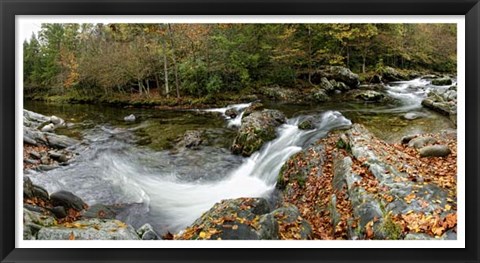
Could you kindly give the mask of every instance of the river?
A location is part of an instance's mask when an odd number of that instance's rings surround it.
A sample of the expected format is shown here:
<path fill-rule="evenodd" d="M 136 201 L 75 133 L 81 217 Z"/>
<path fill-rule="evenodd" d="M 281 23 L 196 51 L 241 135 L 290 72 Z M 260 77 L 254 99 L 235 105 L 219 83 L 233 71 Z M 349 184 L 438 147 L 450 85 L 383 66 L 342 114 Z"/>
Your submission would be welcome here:
<path fill-rule="evenodd" d="M 266 144 L 257 152 L 247 158 L 231 154 L 230 147 L 244 110 L 249 104 L 240 104 L 222 108 L 202 110 L 170 110 L 122 108 L 94 105 L 59 105 L 26 101 L 24 108 L 49 116 L 55 115 L 75 124 L 72 128 L 57 132 L 81 139 L 82 143 L 73 149 L 78 154 L 74 163 L 46 172 L 32 172 L 30 176 L 33 182 L 44 187 L 50 192 L 65 190 L 73 192 L 90 205 L 97 203 L 117 206 L 120 212 L 117 218 L 138 227 L 148 222 L 160 233 L 170 232 L 175 233 L 185 228 L 221 199 L 241 197 L 263 197 L 274 200 L 275 184 L 280 168 L 289 157 L 327 134 L 330 130 L 347 127 L 352 123 L 362 123 L 379 137 L 390 142 L 396 142 L 403 136 L 408 134 L 437 132 L 441 130 L 454 128 L 447 118 L 421 107 L 421 102 L 430 89 L 443 89 L 448 87 L 432 86 L 428 80 L 416 79 L 409 81 L 389 83 L 383 92 L 395 101 L 381 104 L 333 101 L 319 105 L 290 105 L 264 101 L 265 108 L 279 109 L 287 115 L 289 121 L 277 129 L 277 138 Z M 175 139 L 186 131 L 203 128 L 206 132 L 207 139 L 198 150 L 183 149 L 177 150 L 173 147 Z M 298 123 L 308 117 L 313 117 L 316 129 L 304 131 L 297 128 Z M 229 108 L 237 108 L 242 114 L 234 119 L 230 119 L 223 114 Z M 133 113 L 137 118 L 135 122 L 125 122 L 123 118 Z"/>

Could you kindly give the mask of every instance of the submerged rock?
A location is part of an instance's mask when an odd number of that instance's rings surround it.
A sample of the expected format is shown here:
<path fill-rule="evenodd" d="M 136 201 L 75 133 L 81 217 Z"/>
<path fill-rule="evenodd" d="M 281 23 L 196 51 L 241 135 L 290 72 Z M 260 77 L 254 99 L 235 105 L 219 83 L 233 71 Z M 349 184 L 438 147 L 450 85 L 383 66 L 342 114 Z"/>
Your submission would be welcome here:
<path fill-rule="evenodd" d="M 265 142 L 275 139 L 276 135 L 276 127 L 286 122 L 286 118 L 284 114 L 277 110 L 268 110 L 266 109 L 262 111 L 256 111 L 243 118 L 241 126 L 231 148 L 233 153 L 237 154 L 241 154 L 244 156 L 249 156 L 254 152 L 260 149 Z"/>
<path fill-rule="evenodd" d="M 199 149 L 200 146 L 204 140 L 204 131 L 202 130 L 187 130 L 183 136 L 177 144 L 177 148 L 186 148 L 195 150 Z"/>

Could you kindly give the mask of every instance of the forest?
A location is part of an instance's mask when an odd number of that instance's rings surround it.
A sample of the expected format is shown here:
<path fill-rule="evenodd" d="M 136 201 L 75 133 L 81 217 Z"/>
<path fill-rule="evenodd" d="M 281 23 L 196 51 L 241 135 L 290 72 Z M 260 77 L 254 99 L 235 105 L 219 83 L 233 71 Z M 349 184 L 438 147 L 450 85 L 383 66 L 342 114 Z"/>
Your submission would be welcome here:
<path fill-rule="evenodd" d="M 387 65 L 400 70 L 409 70 L 456 73 L 456 25 L 452 24 L 42 24 L 40 32 L 24 43 L 24 92 L 26 97 L 35 99 L 72 100 L 83 98 L 91 102 L 125 97 L 132 98 L 166 99 L 177 101 L 186 98 L 197 98 L 214 97 L 220 94 L 250 93 L 254 89 L 272 85 L 290 88 L 312 87 L 319 84 L 310 78 L 317 69 L 327 65 L 337 65 L 346 67 L 359 74 L 361 79 L 382 71 Z"/>
<path fill-rule="evenodd" d="M 23 240 L 389 240 L 457 240 L 457 210 L 463 200 L 457 198 L 457 170 L 457 161 L 464 166 L 462 143 L 457 145 L 457 120 L 462 124 L 462 113 L 457 118 L 457 104 L 466 88 L 457 72 L 457 24 L 85 24 L 47 24 L 24 43 L 23 164 Z M 464 233 L 458 232 L 460 241 Z"/>

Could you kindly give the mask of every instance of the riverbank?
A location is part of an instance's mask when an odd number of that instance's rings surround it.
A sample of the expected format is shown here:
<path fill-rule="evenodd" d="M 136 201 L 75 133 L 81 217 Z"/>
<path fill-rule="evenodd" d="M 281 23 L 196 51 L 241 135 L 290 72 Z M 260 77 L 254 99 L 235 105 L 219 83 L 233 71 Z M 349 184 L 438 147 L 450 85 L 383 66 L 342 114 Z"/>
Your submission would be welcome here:
<path fill-rule="evenodd" d="M 331 67 L 317 70 L 311 74 L 311 82 L 306 82 L 307 77 L 300 74 L 295 85 L 286 87 L 275 85 L 266 86 L 255 84 L 249 87 L 236 91 L 227 91 L 199 97 L 184 95 L 178 98 L 172 95 L 167 97 L 156 89 L 151 90 L 149 94 L 131 93 L 124 92 L 96 93 L 91 90 L 87 93 L 86 91 L 73 88 L 63 90 L 60 94 L 33 89 L 29 89 L 24 94 L 24 100 L 42 101 L 48 103 L 79 104 L 99 104 L 122 107 L 150 108 L 183 110 L 188 109 L 200 109 L 224 107 L 228 105 L 263 100 L 272 100 L 282 103 L 305 104 L 314 104 L 329 101 L 332 95 L 347 92 L 353 89 L 369 87 L 374 87 L 393 81 L 403 81 L 425 76 L 433 79 L 446 77 L 451 78 L 454 73 L 441 73 L 423 70 L 423 71 L 400 69 L 386 67 L 379 70 L 356 74 L 344 67 Z"/>

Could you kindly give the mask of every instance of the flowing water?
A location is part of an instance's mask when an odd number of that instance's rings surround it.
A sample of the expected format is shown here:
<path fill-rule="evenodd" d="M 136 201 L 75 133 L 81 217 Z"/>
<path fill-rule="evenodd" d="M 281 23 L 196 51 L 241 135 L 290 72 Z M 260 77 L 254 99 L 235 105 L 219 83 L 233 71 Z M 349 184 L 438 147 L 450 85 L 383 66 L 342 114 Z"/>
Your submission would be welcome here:
<path fill-rule="evenodd" d="M 73 128 L 58 132 L 81 139 L 82 143 L 73 150 L 78 153 L 73 163 L 47 172 L 31 174 L 32 180 L 49 191 L 66 190 L 75 193 L 91 205 L 97 203 L 117 206 L 120 214 L 118 218 L 138 227 L 148 222 L 160 233 L 179 231 L 190 224 L 214 204 L 222 199 L 242 197 L 259 197 L 272 198 L 278 174 L 284 162 L 293 154 L 300 151 L 332 130 L 347 127 L 354 121 L 364 124 L 381 138 L 393 141 L 408 133 L 431 132 L 452 127 L 447 118 L 421 108 L 421 101 L 431 89 L 442 89 L 447 87 L 432 86 L 428 80 L 416 79 L 411 81 L 389 83 L 385 91 L 388 96 L 397 99 L 394 103 L 379 105 L 360 103 L 332 103 L 305 106 L 264 103 L 269 108 L 281 109 L 289 118 L 287 123 L 277 128 L 277 138 L 266 144 L 249 158 L 232 155 L 229 149 L 248 103 L 213 109 L 184 111 L 164 111 L 152 109 L 122 109 L 109 107 L 80 105 L 56 105 L 34 102 L 25 102 L 25 108 L 47 115 L 56 115 L 76 124 Z M 175 139 L 186 131 L 204 129 L 207 139 L 199 150 L 175 149 Z M 308 117 L 313 118 L 315 126 L 314 130 L 299 130 L 296 125 Z M 123 117 L 130 114 L 137 115 L 137 120 L 132 123 L 123 122 Z M 232 108 L 240 112 L 236 118 L 226 117 L 225 112 Z M 405 118 L 408 113 L 419 117 L 412 120 Z"/>

